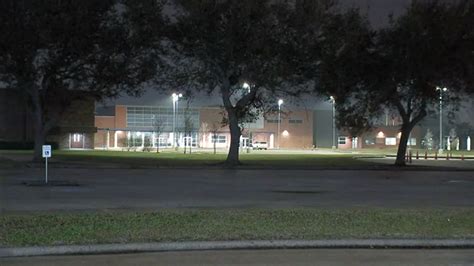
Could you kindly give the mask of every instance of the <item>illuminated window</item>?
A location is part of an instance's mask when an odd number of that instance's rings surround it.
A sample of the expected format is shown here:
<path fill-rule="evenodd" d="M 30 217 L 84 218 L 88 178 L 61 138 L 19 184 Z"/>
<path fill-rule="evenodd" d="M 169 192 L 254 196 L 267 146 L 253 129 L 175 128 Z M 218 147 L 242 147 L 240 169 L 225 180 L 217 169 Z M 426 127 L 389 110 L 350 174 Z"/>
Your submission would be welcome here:
<path fill-rule="evenodd" d="M 73 135 L 73 141 L 76 142 L 80 142 L 82 137 L 82 134 L 76 133 L 74 134 Z"/>
<path fill-rule="evenodd" d="M 391 146 L 396 145 L 396 138 L 394 137 L 388 137 L 386 138 L 385 139 L 385 145 L 389 146 L 389 145 Z"/>

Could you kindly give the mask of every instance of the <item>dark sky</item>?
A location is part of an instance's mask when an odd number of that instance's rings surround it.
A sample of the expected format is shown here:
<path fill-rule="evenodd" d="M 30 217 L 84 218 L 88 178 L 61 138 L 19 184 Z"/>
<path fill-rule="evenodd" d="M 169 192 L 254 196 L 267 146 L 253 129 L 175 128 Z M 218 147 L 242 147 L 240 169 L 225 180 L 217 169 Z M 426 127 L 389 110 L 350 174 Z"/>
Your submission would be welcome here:
<path fill-rule="evenodd" d="M 386 25 L 388 20 L 388 15 L 393 13 L 395 15 L 402 13 L 411 0 L 339 0 L 342 7 L 359 7 L 363 13 L 367 13 L 372 24 L 375 28 Z M 152 105 L 164 105 L 169 104 L 169 95 L 160 95 L 155 91 L 151 89 L 144 96 L 139 98 L 123 97 L 116 101 L 117 104 Z M 215 97 L 202 96 L 200 97 L 195 97 L 191 105 L 220 105 L 221 103 L 219 96 L 215 94 Z M 306 107 L 315 106 L 319 109 L 326 109 L 331 107 L 326 103 L 313 100 L 312 102 L 300 103 Z M 109 104 L 113 104 L 113 101 L 106 103 Z"/>
<path fill-rule="evenodd" d="M 350 6 L 352 5 L 358 7 L 363 11 L 368 13 L 370 21 L 374 27 L 378 27 L 386 25 L 388 19 L 389 14 L 393 14 L 396 16 L 402 13 L 407 6 L 411 3 L 411 0 L 340 0 L 341 4 Z"/>
<path fill-rule="evenodd" d="M 396 16 L 401 14 L 411 2 L 411 0 L 339 0 L 342 6 L 347 7 L 359 7 L 362 11 L 368 15 L 372 25 L 375 28 L 381 27 L 387 25 L 389 15 L 392 14 Z M 139 98 L 127 97 L 123 97 L 114 101 L 110 101 L 104 104 L 107 105 L 122 104 L 131 105 L 141 105 L 170 106 L 172 105 L 170 95 L 160 95 L 155 90 L 151 89 Z M 301 108 L 316 109 L 331 109 L 331 104 L 324 99 L 305 99 L 307 100 L 293 103 Z M 212 97 L 205 95 L 193 97 L 193 101 L 190 101 L 190 106 L 198 106 L 221 105 L 221 99 L 217 93 Z M 461 103 L 460 107 L 461 111 L 457 112 L 456 116 L 459 120 L 468 122 L 474 124 L 473 119 L 468 115 L 474 108 L 474 100 Z M 287 99 L 284 104 L 288 107 L 292 105 Z M 180 104 L 185 105 L 184 101 Z"/>

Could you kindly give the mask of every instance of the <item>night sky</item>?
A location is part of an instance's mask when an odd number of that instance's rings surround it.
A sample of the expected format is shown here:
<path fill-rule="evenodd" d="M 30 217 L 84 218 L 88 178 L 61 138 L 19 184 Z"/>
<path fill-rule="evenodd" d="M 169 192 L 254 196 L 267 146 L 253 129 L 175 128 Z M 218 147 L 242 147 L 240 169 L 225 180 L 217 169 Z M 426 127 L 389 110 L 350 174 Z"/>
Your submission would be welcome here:
<path fill-rule="evenodd" d="M 405 8 L 412 0 L 340 0 L 341 6 L 348 7 L 354 6 L 360 8 L 362 12 L 366 12 L 367 13 L 372 24 L 375 28 L 386 25 L 388 21 L 389 14 L 397 15 L 403 12 Z M 151 89 L 142 97 L 138 98 L 128 97 L 124 97 L 117 99 L 116 103 L 119 104 L 154 105 L 165 105 L 170 101 L 166 95 L 159 95 L 158 93 Z M 190 105 L 220 105 L 221 101 L 218 94 L 213 97 L 197 97 Z M 330 107 L 325 103 L 316 103 L 317 108 L 325 109 Z M 315 104 L 314 102 L 312 103 L 298 103 L 306 106 Z M 105 104 L 113 104 L 113 100 Z"/>
<path fill-rule="evenodd" d="M 402 13 L 411 2 L 411 0 L 339 0 L 342 7 L 357 7 L 361 9 L 361 12 L 367 13 L 373 27 L 376 28 L 385 26 L 388 22 L 388 17 L 391 13 L 396 16 Z M 166 106 L 171 104 L 169 95 L 161 95 L 152 89 L 150 89 L 141 98 L 123 97 L 115 101 L 106 102 L 105 105 L 114 105 L 114 102 L 117 104 L 138 105 L 147 105 Z M 221 105 L 221 100 L 217 92 L 214 97 L 202 96 L 193 97 L 193 101 L 190 102 L 190 106 L 198 106 Z M 318 109 L 330 109 L 331 105 L 323 100 L 311 99 L 303 102 L 294 102 L 293 105 L 297 105 L 301 108 Z M 470 111 L 457 113 L 459 119 L 465 121 L 470 121 L 469 117 L 466 114 Z M 474 103 L 462 103 L 466 110 L 472 110 L 474 106 Z M 291 103 L 286 101 L 287 106 L 291 105 Z"/>

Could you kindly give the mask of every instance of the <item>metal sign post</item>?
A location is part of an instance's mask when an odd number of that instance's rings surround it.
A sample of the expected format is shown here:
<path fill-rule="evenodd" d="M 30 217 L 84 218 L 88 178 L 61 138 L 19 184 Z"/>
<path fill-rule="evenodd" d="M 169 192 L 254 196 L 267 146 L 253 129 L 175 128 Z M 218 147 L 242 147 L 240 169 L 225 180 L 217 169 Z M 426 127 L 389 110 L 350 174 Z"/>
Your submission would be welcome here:
<path fill-rule="evenodd" d="M 48 181 L 48 158 L 52 157 L 51 156 L 51 145 L 43 145 L 42 148 L 42 157 L 45 158 L 45 182 L 47 185 Z"/>

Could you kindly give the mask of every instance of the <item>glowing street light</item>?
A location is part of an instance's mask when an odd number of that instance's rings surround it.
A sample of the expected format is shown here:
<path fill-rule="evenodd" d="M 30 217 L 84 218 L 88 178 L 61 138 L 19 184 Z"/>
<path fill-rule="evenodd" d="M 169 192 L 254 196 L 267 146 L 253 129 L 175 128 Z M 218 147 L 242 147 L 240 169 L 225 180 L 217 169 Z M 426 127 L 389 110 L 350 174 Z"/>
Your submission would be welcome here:
<path fill-rule="evenodd" d="M 177 94 L 178 93 L 174 93 L 172 94 L 173 110 L 173 147 L 176 147 L 177 138 L 176 135 L 176 125 L 178 121 L 176 113 L 178 109 L 178 105 L 179 97 L 180 99 L 183 95 L 181 93 Z"/>
<path fill-rule="evenodd" d="M 329 97 L 330 101 L 332 104 L 332 132 L 333 136 L 332 145 L 332 149 L 336 149 L 336 134 L 335 117 L 335 98 L 332 96 Z"/>
<path fill-rule="evenodd" d="M 249 84 L 245 82 L 243 85 L 243 88 L 248 90 L 248 93 L 250 93 L 251 88 Z"/>
<path fill-rule="evenodd" d="M 443 96 L 443 92 L 445 92 L 449 89 L 445 88 L 442 88 L 438 87 L 435 89 L 440 92 L 439 101 L 439 153 L 442 153 L 443 151 L 443 137 L 442 128 L 443 130 L 442 123 L 442 112 Z"/>
<path fill-rule="evenodd" d="M 285 102 L 281 99 L 279 99 L 278 102 L 278 130 L 277 134 L 278 140 L 278 149 L 280 149 L 280 140 L 281 142 L 280 136 L 281 120 L 281 105 Z"/>

